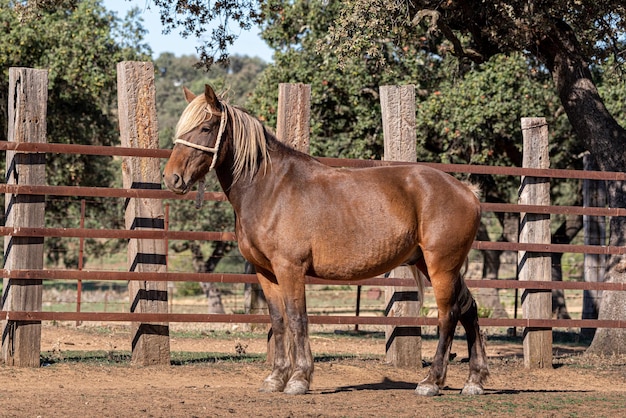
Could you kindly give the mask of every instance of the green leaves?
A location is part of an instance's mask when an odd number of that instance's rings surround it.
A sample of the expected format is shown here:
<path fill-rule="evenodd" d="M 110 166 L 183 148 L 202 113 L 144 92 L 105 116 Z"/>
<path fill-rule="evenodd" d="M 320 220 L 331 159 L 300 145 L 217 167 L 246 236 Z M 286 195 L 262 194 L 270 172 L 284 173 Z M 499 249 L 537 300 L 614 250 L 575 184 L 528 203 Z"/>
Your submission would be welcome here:
<path fill-rule="evenodd" d="M 520 122 L 521 117 L 546 117 L 551 134 L 551 168 L 580 168 L 581 162 L 577 157 L 584 149 L 582 144 L 573 134 L 564 112 L 560 111 L 560 103 L 547 73 L 536 70 L 537 66 L 522 54 L 501 54 L 469 71 L 460 79 L 445 80 L 422 102 L 418 104 L 417 119 L 418 160 L 451 163 L 508 166 L 521 166 L 522 152 L 522 136 Z M 516 202 L 519 178 L 500 177 L 496 180 L 484 176 L 473 180 L 479 182 L 488 201 Z M 559 188 L 555 188 L 555 199 L 559 199 Z M 574 195 L 568 194 L 569 200 Z"/>
<path fill-rule="evenodd" d="M 423 51 L 419 34 L 414 34 L 401 46 L 394 46 L 382 37 L 377 42 L 389 65 L 380 68 L 379 61 L 366 54 L 343 59 L 339 58 L 329 38 L 328 28 L 333 25 L 343 3 L 336 1 L 289 1 L 274 0 L 264 3 L 263 11 L 266 19 L 262 36 L 275 49 L 274 62 L 265 71 L 249 104 L 254 114 L 261 116 L 271 126 L 275 126 L 278 83 L 306 83 L 311 85 L 312 93 L 311 126 L 311 154 L 317 155 L 352 158 L 382 158 L 383 145 L 378 86 L 389 84 L 416 84 L 419 90 L 429 86 L 436 78 L 433 70 L 437 65 L 430 56 Z M 350 43 L 359 42 L 355 37 Z"/>

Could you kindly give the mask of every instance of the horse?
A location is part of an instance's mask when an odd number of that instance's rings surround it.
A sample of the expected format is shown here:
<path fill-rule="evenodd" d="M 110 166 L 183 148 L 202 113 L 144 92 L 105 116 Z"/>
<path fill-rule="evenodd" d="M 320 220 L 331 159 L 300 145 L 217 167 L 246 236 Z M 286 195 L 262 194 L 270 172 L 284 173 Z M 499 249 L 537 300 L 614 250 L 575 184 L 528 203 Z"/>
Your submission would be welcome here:
<path fill-rule="evenodd" d="M 475 395 L 484 394 L 484 384 L 489 374 L 485 349 L 478 323 L 477 305 L 462 277 L 462 272 L 479 225 L 480 205 L 476 192 L 471 186 L 442 171 L 417 164 L 348 169 L 331 167 L 280 142 L 260 121 L 241 109 L 228 104 L 206 84 L 204 94 L 195 95 L 183 87 L 188 104 L 176 125 L 175 144 L 163 172 L 164 183 L 174 193 L 185 194 L 214 168 L 219 183 L 236 214 L 236 234 L 241 255 L 256 268 L 257 277 L 267 300 L 274 339 L 274 358 L 271 372 L 261 385 L 260 391 L 303 395 L 309 391 L 314 365 L 309 339 L 305 294 L 305 276 L 336 280 L 352 280 L 368 278 L 383 274 L 400 265 L 409 265 L 421 290 L 425 286 L 418 270 L 431 282 L 438 309 L 439 338 L 436 352 L 427 376 L 415 387 L 417 395 L 436 396 L 444 384 L 449 356 L 456 326 L 459 320 L 465 329 L 469 356 L 469 376 L 462 390 L 462 394 Z"/>

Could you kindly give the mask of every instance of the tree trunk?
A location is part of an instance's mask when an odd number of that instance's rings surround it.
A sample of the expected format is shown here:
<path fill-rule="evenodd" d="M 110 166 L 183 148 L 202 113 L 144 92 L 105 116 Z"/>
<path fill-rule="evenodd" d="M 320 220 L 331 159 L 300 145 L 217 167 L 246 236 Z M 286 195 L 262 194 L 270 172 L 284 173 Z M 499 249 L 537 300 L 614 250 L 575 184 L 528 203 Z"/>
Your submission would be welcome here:
<path fill-rule="evenodd" d="M 558 244 L 569 244 L 583 227 L 583 218 L 580 214 L 579 216 L 568 216 L 564 222 L 559 227 L 552 236 L 551 243 Z M 571 319 L 566 307 L 564 291 L 561 289 L 552 289 L 552 309 L 553 315 L 558 319 Z M 562 281 L 563 274 L 562 267 L 562 253 L 552 253 L 551 257 L 552 265 L 552 281 Z"/>
<path fill-rule="evenodd" d="M 579 45 L 574 32 L 565 22 L 558 21 L 548 30 L 548 34 L 540 39 L 536 47 L 531 48 L 546 64 L 552 75 L 562 103 L 575 132 L 586 145 L 603 171 L 622 171 L 626 165 L 626 131 L 619 125 L 606 108 L 593 82 L 588 64 L 580 52 L 584 49 Z M 602 328 L 597 331 L 588 351 L 598 354 L 610 355 L 619 352 L 621 347 L 626 347 L 626 329 L 612 329 Z M 626 318 L 626 292 L 614 291 L 604 291 L 599 313 L 599 319 L 616 320 Z M 614 255 L 607 261 L 606 282 L 626 283 L 626 258 L 621 255 Z M 622 217 L 612 217 L 610 223 L 610 246 L 623 246 L 626 242 L 626 220 Z M 608 207 L 626 207 L 626 186 L 623 182 L 615 181 L 608 184 Z"/>
<path fill-rule="evenodd" d="M 485 307 L 491 311 L 490 317 L 495 318 L 507 318 L 508 316 L 500 300 L 499 293 L 499 289 L 493 288 L 484 288 L 477 291 L 476 296 L 479 306 Z M 500 257 L 503 251 L 495 250 L 483 250 L 483 267 L 482 280 L 497 280 L 499 276 L 500 262 Z M 481 222 L 477 235 L 477 238 L 482 241 L 489 241 L 489 237 L 485 225 Z"/>
<path fill-rule="evenodd" d="M 590 216 L 588 215 L 583 217 L 584 237 L 584 245 L 606 245 L 606 218 L 599 216 Z M 606 182 L 602 181 L 585 179 L 583 182 L 583 206 L 590 207 L 606 207 Z M 606 263 L 607 257 L 603 254 L 584 254 L 584 278 L 585 282 L 595 283 L 604 281 L 604 273 L 606 269 Z M 597 319 L 598 316 L 602 290 L 584 290 L 583 296 L 582 319 Z M 583 157 L 583 161 L 585 170 L 598 170 L 597 165 L 591 154 L 587 152 Z M 581 328 L 581 336 L 586 339 L 590 340 L 595 336 L 596 328 Z"/>
<path fill-rule="evenodd" d="M 244 305 L 246 314 L 269 314 L 267 303 L 262 289 L 260 283 L 246 283 L 244 290 Z M 256 272 L 255 267 L 250 263 L 246 261 L 245 264 L 245 274 L 255 274 Z M 254 331 L 258 329 L 268 329 L 267 324 L 249 324 L 249 330 Z M 268 349 L 270 349 L 270 345 L 268 345 Z"/>
<path fill-rule="evenodd" d="M 206 298 L 207 296 L 208 308 L 207 313 L 212 314 L 224 314 L 225 312 L 221 298 L 221 293 L 214 282 L 201 282 Z"/>

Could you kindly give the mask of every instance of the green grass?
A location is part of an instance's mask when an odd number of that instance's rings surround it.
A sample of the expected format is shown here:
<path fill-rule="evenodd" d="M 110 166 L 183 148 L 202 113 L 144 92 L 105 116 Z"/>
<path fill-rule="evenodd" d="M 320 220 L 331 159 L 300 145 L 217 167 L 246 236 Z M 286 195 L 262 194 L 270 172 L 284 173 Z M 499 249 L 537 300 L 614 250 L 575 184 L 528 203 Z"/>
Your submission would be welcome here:
<path fill-rule="evenodd" d="M 55 351 L 42 353 L 41 358 L 41 364 L 45 366 L 56 364 L 70 364 L 74 363 L 111 366 L 116 365 L 128 365 L 131 361 L 131 351 L 115 350 L 73 351 L 69 350 L 60 352 Z M 235 354 L 204 352 L 171 352 L 171 365 L 178 365 L 176 366 L 195 364 L 208 364 L 222 362 L 240 363 L 261 362 L 265 361 L 266 356 L 258 354 Z"/>
<path fill-rule="evenodd" d="M 42 352 L 41 357 L 41 366 L 48 366 L 56 364 L 77 364 L 111 366 L 119 365 L 121 366 L 130 364 L 132 360 L 130 351 L 120 350 L 107 350 L 77 351 L 70 350 L 66 351 L 60 351 Z M 208 352 L 196 352 L 172 351 L 170 365 L 176 366 L 223 363 L 234 363 L 241 364 L 266 362 L 266 354 L 251 354 L 243 352 L 239 354 Z M 344 360 L 381 360 L 381 355 L 363 355 L 328 353 L 316 353 L 314 360 L 318 363 L 332 362 Z"/>

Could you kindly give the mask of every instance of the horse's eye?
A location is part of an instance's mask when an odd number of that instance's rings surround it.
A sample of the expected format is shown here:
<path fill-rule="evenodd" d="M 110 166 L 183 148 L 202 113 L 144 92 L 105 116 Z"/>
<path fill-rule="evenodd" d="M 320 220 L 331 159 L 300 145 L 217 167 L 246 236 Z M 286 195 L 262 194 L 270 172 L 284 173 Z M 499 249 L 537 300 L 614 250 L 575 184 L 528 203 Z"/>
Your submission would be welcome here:
<path fill-rule="evenodd" d="M 210 132 L 210 128 L 208 127 L 204 127 L 201 129 L 201 133 L 208 133 Z"/>

